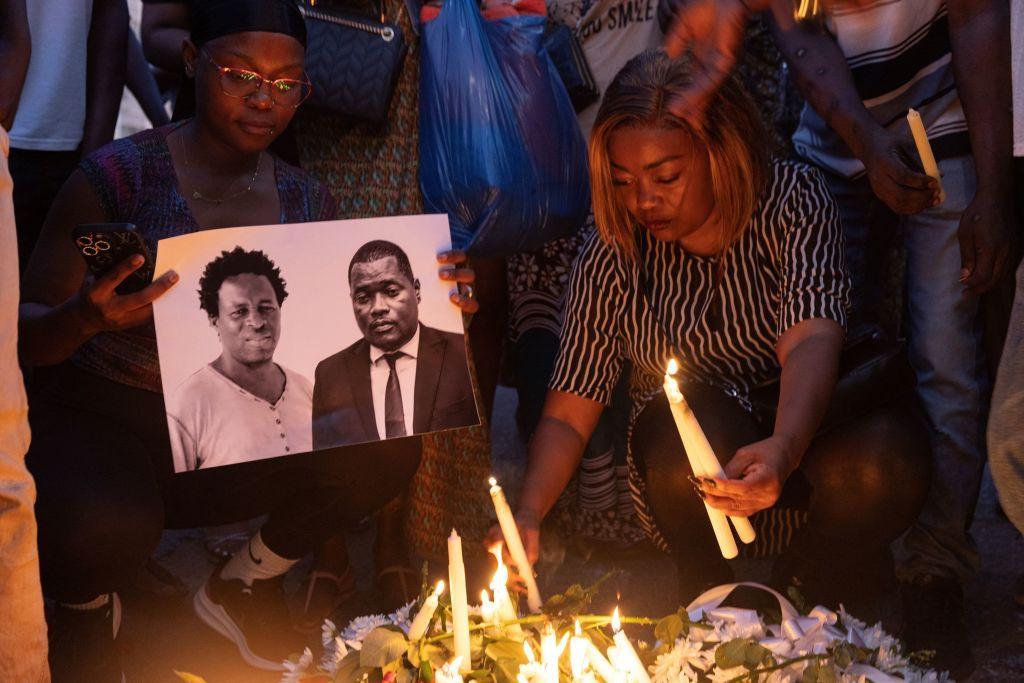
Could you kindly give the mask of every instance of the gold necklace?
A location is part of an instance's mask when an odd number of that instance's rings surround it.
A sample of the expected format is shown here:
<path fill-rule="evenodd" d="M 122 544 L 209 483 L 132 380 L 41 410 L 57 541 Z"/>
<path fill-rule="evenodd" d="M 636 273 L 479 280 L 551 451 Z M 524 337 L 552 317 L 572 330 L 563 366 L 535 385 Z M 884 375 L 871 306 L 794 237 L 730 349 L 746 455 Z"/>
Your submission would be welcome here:
<path fill-rule="evenodd" d="M 262 158 L 262 152 L 258 155 L 256 167 L 248 184 L 245 188 L 225 197 L 218 198 L 214 198 L 203 195 L 199 190 L 193 189 L 191 195 L 193 199 L 204 201 L 218 205 L 231 200 L 249 192 L 252 188 L 260 173 Z M 184 131 L 179 138 L 186 170 L 186 174 L 191 178 L 191 171 L 186 147 L 184 139 Z"/>

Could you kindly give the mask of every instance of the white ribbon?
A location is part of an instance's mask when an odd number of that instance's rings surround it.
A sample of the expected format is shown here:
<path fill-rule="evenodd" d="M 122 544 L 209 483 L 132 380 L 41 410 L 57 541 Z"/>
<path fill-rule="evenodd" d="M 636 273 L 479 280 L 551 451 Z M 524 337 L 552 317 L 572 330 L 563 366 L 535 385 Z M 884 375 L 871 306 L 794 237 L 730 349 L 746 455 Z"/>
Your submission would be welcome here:
<path fill-rule="evenodd" d="M 737 587 L 746 586 L 766 591 L 778 600 L 782 618 L 781 625 L 770 625 L 766 628 L 774 636 L 761 639 L 759 643 L 780 657 L 796 657 L 811 654 L 825 654 L 830 644 L 838 640 L 848 642 L 858 647 L 866 647 L 862 635 L 856 627 L 848 626 L 845 632 L 837 627 L 839 618 L 837 613 L 821 605 L 815 606 L 807 616 L 801 616 L 794 606 L 782 595 L 769 587 L 753 582 L 739 582 L 723 585 L 710 589 L 693 600 L 686 608 L 691 620 L 698 621 L 705 617 L 735 624 L 739 629 L 761 625 L 761 620 L 755 611 L 720 606 Z M 902 679 L 894 677 L 866 664 L 852 664 L 845 669 L 846 673 L 862 676 L 872 683 L 902 683 Z"/>

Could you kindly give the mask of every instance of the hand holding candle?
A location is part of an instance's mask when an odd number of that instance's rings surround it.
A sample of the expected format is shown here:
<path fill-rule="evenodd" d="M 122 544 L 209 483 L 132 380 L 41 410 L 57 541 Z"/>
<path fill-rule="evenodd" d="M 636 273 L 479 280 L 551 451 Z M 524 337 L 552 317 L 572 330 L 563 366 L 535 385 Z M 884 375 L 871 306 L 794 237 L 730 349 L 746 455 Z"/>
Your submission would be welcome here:
<path fill-rule="evenodd" d="M 678 370 L 678 365 L 673 358 L 669 363 L 664 382 L 664 390 L 681 440 L 692 470 L 695 476 L 727 478 L 699 423 L 680 390 L 673 376 Z M 730 560 L 738 555 L 738 549 L 724 513 L 704 503 L 723 557 Z M 744 517 L 730 517 L 743 543 L 750 543 L 757 537 L 748 519 Z"/>
<path fill-rule="evenodd" d="M 513 562 L 526 584 L 528 606 L 531 613 L 540 613 L 542 605 L 542 599 L 534 575 L 532 566 L 528 559 L 513 515 L 502 489 L 497 483 L 495 478 L 491 476 L 489 480 L 490 486 L 489 490 L 495 509 L 500 527 Z"/>

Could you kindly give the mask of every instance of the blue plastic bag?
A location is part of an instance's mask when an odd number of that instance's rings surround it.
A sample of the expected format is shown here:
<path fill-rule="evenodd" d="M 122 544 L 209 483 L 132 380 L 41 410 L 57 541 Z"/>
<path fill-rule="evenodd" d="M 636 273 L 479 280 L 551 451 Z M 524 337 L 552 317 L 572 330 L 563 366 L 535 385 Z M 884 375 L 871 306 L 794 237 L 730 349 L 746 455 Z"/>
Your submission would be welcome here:
<path fill-rule="evenodd" d="M 484 22 L 474 0 L 446 0 L 439 16 L 423 26 L 420 97 L 420 183 L 427 211 L 449 214 L 454 246 L 482 256 L 504 256 L 533 249 L 578 230 L 589 212 L 590 196 L 586 149 L 569 97 L 541 42 L 545 19 L 538 16 L 519 16 Z"/>

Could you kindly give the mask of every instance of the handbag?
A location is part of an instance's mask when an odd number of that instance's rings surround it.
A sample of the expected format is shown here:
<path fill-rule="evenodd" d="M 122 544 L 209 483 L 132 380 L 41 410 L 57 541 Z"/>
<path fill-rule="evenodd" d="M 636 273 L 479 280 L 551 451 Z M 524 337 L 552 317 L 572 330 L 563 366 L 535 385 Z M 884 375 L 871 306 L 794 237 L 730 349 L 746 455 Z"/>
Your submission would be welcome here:
<path fill-rule="evenodd" d="M 298 5 L 307 26 L 306 74 L 313 86 L 309 102 L 310 106 L 371 123 L 380 123 L 386 120 L 390 104 L 407 50 L 404 34 L 398 24 L 386 21 L 381 0 L 380 19 L 353 11 Z"/>
<path fill-rule="evenodd" d="M 566 88 L 575 111 L 580 112 L 599 100 L 600 92 L 579 41 L 574 32 L 567 26 L 553 22 L 548 22 L 542 39 L 542 43 Z"/>

